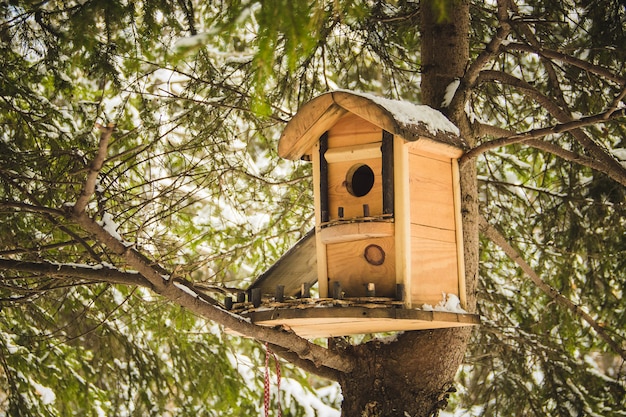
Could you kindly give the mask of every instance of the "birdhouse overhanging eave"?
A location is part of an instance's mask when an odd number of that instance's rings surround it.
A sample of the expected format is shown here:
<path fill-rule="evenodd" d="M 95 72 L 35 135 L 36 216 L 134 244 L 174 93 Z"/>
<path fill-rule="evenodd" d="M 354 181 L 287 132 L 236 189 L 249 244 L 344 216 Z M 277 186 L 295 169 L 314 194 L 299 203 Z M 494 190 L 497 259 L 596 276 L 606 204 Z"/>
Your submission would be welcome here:
<path fill-rule="evenodd" d="M 281 157 L 288 159 L 299 159 L 308 152 L 324 132 L 331 128 L 336 122 L 348 113 L 352 113 L 373 124 L 408 141 L 415 141 L 426 139 L 462 152 L 468 148 L 464 140 L 460 137 L 458 128 L 440 112 L 426 105 L 417 105 L 409 102 L 387 99 L 368 94 L 342 90 L 338 90 L 320 95 L 302 106 L 298 112 L 287 125 L 279 141 L 278 152 Z"/>

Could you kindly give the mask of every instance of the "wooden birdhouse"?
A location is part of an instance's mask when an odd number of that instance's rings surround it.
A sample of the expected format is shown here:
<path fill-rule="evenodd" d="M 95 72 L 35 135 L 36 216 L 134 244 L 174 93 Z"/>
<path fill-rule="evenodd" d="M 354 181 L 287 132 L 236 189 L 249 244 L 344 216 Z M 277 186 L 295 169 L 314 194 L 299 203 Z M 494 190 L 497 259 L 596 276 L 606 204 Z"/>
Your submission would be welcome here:
<path fill-rule="evenodd" d="M 285 158 L 312 161 L 315 211 L 315 231 L 309 234 L 255 282 L 248 291 L 257 294 L 252 306 L 242 313 L 258 324 L 286 326 L 305 337 L 336 336 L 349 334 L 473 325 L 478 323 L 478 316 L 465 313 L 465 288 L 459 178 L 457 161 L 465 147 L 456 127 L 440 113 L 428 107 L 345 91 L 322 94 L 303 106 L 287 125 L 279 142 L 278 153 Z M 308 288 L 317 281 L 319 297 L 309 297 Z"/>

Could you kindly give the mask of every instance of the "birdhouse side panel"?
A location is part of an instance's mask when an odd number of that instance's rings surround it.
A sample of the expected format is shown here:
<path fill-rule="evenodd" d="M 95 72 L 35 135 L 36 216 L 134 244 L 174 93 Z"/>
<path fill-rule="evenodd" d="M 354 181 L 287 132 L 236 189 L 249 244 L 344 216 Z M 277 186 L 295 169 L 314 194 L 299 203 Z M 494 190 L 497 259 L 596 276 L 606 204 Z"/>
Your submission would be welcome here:
<path fill-rule="evenodd" d="M 326 246 L 327 254 L 329 291 L 332 287 L 334 281 L 338 281 L 346 297 L 362 297 L 366 295 L 366 287 L 368 283 L 375 283 L 376 296 L 385 297 L 394 297 L 396 290 L 394 236 L 384 238 L 373 238 L 341 243 L 330 244 Z"/>
<path fill-rule="evenodd" d="M 409 176 L 411 231 L 411 272 L 410 297 L 412 305 L 418 307 L 424 304 L 437 305 L 443 298 L 443 293 L 461 296 L 459 282 L 459 252 L 457 246 L 457 225 L 452 160 L 440 155 L 436 155 L 409 148 L 409 160 L 410 172 Z"/>
<path fill-rule="evenodd" d="M 409 152 L 410 176 L 409 180 L 411 211 L 411 223 L 446 230 L 455 230 L 455 212 L 451 161 L 443 161 L 424 156 L 413 152 Z"/>
<path fill-rule="evenodd" d="M 410 294 L 412 305 L 418 308 L 424 304 L 437 305 L 443 298 L 442 293 L 459 295 L 459 288 L 457 254 L 456 243 L 439 240 L 428 239 L 423 237 L 413 236 L 411 240 L 412 250 L 412 262 L 411 267 L 412 275 L 411 294 Z"/>

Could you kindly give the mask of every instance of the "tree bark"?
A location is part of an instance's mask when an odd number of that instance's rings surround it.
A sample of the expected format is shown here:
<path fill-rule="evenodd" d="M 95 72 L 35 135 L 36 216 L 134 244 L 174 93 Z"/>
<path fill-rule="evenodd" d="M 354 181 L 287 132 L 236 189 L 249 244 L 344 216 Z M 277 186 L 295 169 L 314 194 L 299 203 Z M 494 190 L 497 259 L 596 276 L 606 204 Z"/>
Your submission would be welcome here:
<path fill-rule="evenodd" d="M 343 394 L 342 415 L 367 417 L 382 416 L 433 416 L 447 406 L 447 397 L 454 391 L 453 380 L 462 361 L 471 332 L 471 327 L 405 332 L 392 342 L 375 341 L 356 346 L 335 346 L 331 343 L 331 349 L 347 354 L 357 362 L 352 372 L 341 374 L 339 380 Z M 423 68 L 421 90 L 423 103 L 437 109 L 441 108 L 448 85 L 456 79 L 462 78 L 469 59 L 469 1 L 449 1 L 447 10 L 443 16 L 432 8 L 432 2 L 426 0 L 420 4 L 421 9 L 422 61 Z M 468 309 L 475 311 L 475 292 L 478 273 L 478 210 L 475 166 L 470 161 L 461 168 L 462 202 Z M 465 133 L 470 134 L 463 126 L 469 126 L 465 120 L 460 120 L 463 108 L 446 112 Z"/>
<path fill-rule="evenodd" d="M 443 14 L 433 8 L 434 0 L 421 1 L 421 60 L 422 70 L 421 89 L 422 103 L 438 109 L 442 106 L 447 87 L 455 80 L 459 80 L 463 77 L 469 58 L 469 0 L 446 1 L 447 7 Z"/>
<path fill-rule="evenodd" d="M 408 332 L 399 336 L 396 341 L 389 343 L 378 341 L 356 346 L 348 346 L 346 350 L 357 362 L 353 372 L 342 374 L 339 381 L 343 392 L 342 416 L 380 416 L 431 416 L 447 406 L 447 400 L 450 393 L 454 392 L 453 379 L 462 360 L 471 330 L 467 328 L 456 328 Z"/>

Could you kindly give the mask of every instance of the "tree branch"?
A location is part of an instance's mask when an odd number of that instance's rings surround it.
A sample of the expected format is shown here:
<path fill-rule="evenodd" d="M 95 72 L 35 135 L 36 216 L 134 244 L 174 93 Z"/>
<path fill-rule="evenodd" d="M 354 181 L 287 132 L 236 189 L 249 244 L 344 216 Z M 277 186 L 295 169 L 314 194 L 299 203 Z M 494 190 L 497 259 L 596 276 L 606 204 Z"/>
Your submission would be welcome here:
<path fill-rule="evenodd" d="M 549 83 L 553 88 L 554 94 L 557 98 L 559 105 L 566 107 L 566 103 L 556 70 L 555 69 L 552 61 L 540 55 L 540 59 L 543 63 L 548 77 Z M 535 33 L 524 18 L 515 21 L 516 27 L 520 28 L 521 33 L 525 36 L 531 47 L 537 50 L 542 48 L 541 44 L 535 35 Z M 519 17 L 519 8 L 514 1 L 512 4 L 512 9 Z"/>
<path fill-rule="evenodd" d="M 483 234 L 504 251 L 506 255 L 518 265 L 541 291 L 542 291 L 558 304 L 566 308 L 574 315 L 579 317 L 589 324 L 594 329 L 601 339 L 609 345 L 613 351 L 620 355 L 626 361 L 626 350 L 610 337 L 603 327 L 585 311 L 581 307 L 562 295 L 560 292 L 545 282 L 520 255 L 519 252 L 510 245 L 502 234 L 482 217 L 480 217 L 480 229 Z"/>
<path fill-rule="evenodd" d="M 317 366 L 308 360 L 302 359 L 292 352 L 283 347 L 272 344 L 269 344 L 272 351 L 282 358 L 308 372 L 333 381 L 339 381 L 339 372 L 335 369 L 324 366 Z"/>
<path fill-rule="evenodd" d="M 517 88 L 521 90 L 527 95 L 535 100 L 563 125 L 576 122 L 568 112 L 563 109 L 555 102 L 543 94 L 525 81 L 508 74 L 498 71 L 490 71 L 482 71 L 479 76 L 480 81 L 497 81 Z M 579 125 L 569 130 L 574 138 L 589 152 L 590 156 L 605 166 L 604 173 L 619 183 L 626 186 L 626 169 L 619 163 L 582 130 Z M 608 113 L 611 118 L 624 116 L 624 110 L 620 109 L 619 112 L 611 107 L 604 115 Z M 621 91 L 620 96 L 625 93 Z"/>
<path fill-rule="evenodd" d="M 474 158 L 480 154 L 492 149 L 517 143 L 524 142 L 551 134 L 557 134 L 604 122 L 624 117 L 626 116 L 626 109 L 620 109 L 620 111 L 609 111 L 599 114 L 585 117 L 565 123 L 561 123 L 550 127 L 535 129 L 526 132 L 514 134 L 510 136 L 502 137 L 484 143 L 470 150 L 463 155 L 461 162 L 466 159 Z"/>
<path fill-rule="evenodd" d="M 605 78 L 615 83 L 620 86 L 626 86 L 626 78 L 618 76 L 608 69 L 574 57 L 552 50 L 519 43 L 510 43 L 505 46 L 500 47 L 507 51 L 522 51 L 532 53 L 551 59 L 563 62 Z"/>
<path fill-rule="evenodd" d="M 63 216 L 66 214 L 61 210 L 47 207 L 20 202 L 8 200 L 0 200 L 0 208 L 4 207 L 16 209 L 22 211 L 34 213 L 49 214 L 57 216 Z"/>
<path fill-rule="evenodd" d="M 53 224 L 55 224 L 59 229 L 67 234 L 75 240 L 79 244 L 83 246 L 91 256 L 99 262 L 101 261 L 99 256 L 83 238 L 65 226 L 59 223 L 55 218 L 65 216 L 65 212 L 61 210 L 43 206 L 39 202 L 36 198 L 22 188 L 18 186 L 19 189 L 27 195 L 29 199 L 33 200 L 38 206 L 20 202 L 5 200 L 0 200 L 0 207 L 9 207 L 22 211 L 41 214 Z M 21 251 L 3 251 L 2 254 L 18 253 Z"/>
<path fill-rule="evenodd" d="M 109 140 L 114 130 L 114 125 L 110 124 L 107 126 L 98 126 L 101 131 L 99 144 L 96 156 L 91 163 L 83 189 L 79 197 L 74 206 L 75 214 L 84 211 L 92 195 L 94 194 L 98 176 L 106 158 Z"/>
<path fill-rule="evenodd" d="M 125 272 L 118 269 L 100 264 L 92 266 L 69 264 L 58 264 L 45 261 L 39 262 L 32 262 L 2 258 L 0 258 L 0 270 L 22 272 L 34 273 L 57 278 L 80 278 L 96 282 L 106 282 L 114 284 L 121 284 L 151 288 L 148 282 L 140 275 L 134 272 Z"/>
<path fill-rule="evenodd" d="M 487 62 L 499 54 L 501 46 L 511 30 L 511 26 L 508 20 L 508 0 L 498 0 L 497 11 L 497 16 L 499 24 L 495 35 L 486 46 L 485 48 L 468 68 L 462 79 L 458 90 L 449 107 L 455 108 L 461 103 L 465 102 L 470 89 L 476 84 L 479 75 Z"/>
<path fill-rule="evenodd" d="M 570 116 L 555 102 L 541 92 L 535 87 L 527 82 L 510 74 L 501 71 L 493 70 L 482 70 L 477 79 L 477 83 L 492 82 L 498 82 L 522 90 L 524 94 L 536 101 L 558 120 L 561 122 L 570 121 Z"/>

